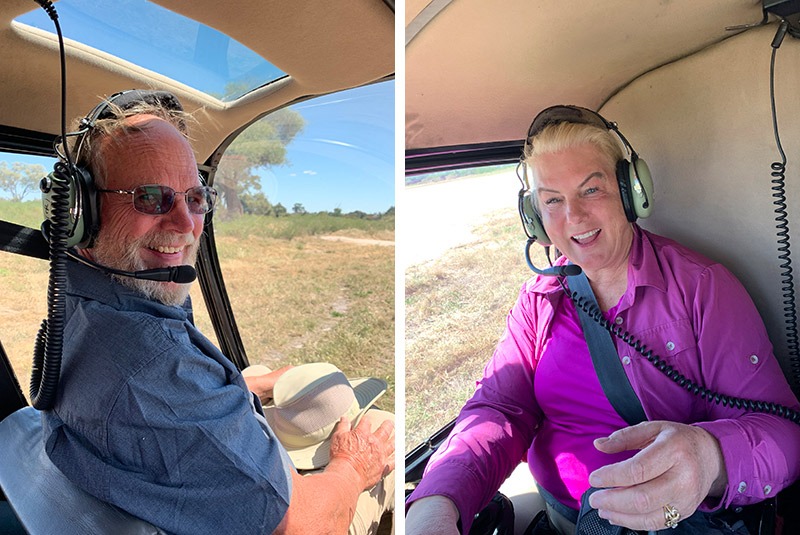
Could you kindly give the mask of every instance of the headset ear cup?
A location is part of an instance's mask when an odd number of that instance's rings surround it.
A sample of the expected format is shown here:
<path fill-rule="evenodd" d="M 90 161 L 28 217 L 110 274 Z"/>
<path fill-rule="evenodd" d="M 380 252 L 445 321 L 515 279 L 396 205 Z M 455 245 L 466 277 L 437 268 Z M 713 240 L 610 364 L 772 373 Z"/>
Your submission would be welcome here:
<path fill-rule="evenodd" d="M 66 221 L 61 223 L 67 225 L 67 247 L 91 248 L 99 226 L 99 213 L 97 201 L 97 194 L 90 171 L 77 167 L 73 173 L 63 173 L 59 171 L 55 171 L 42 180 L 42 200 L 45 217 L 50 220 L 51 225 L 56 224 L 53 211 L 55 190 L 51 185 L 56 179 L 68 183 L 69 195 L 69 213 Z"/>
<path fill-rule="evenodd" d="M 79 248 L 92 248 L 99 229 L 99 209 L 97 193 L 91 173 L 88 169 L 84 168 L 78 167 L 75 174 L 74 181 L 79 184 L 78 187 L 82 200 L 82 210 L 78 217 L 82 220 L 82 228 L 80 239 L 75 245 Z"/>
<path fill-rule="evenodd" d="M 633 201 L 631 193 L 632 188 L 630 179 L 632 168 L 632 164 L 625 159 L 617 161 L 616 172 L 616 176 L 624 212 L 627 219 L 630 223 L 636 221 L 637 217 L 636 213 L 633 207 Z"/>
<path fill-rule="evenodd" d="M 654 187 L 652 177 L 648 166 L 645 161 L 635 156 L 631 165 L 631 172 L 635 173 L 630 190 L 631 200 L 633 208 L 637 217 L 642 218 L 646 218 L 650 216 L 652 212 L 654 203 L 654 195 L 653 197 Z"/>
<path fill-rule="evenodd" d="M 523 192 L 520 192 L 519 209 L 522 222 L 528 236 L 532 238 L 543 246 L 550 246 L 552 243 L 544 228 L 543 224 L 539 215 L 534 208 L 532 195 L 531 191 L 527 190 Z"/>

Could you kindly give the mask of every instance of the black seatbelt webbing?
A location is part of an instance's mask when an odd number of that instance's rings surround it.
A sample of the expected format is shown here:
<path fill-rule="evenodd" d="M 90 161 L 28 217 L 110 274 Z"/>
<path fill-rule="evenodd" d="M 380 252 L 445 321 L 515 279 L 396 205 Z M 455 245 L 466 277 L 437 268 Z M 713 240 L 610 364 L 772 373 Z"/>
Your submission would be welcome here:
<path fill-rule="evenodd" d="M 631 426 L 647 420 L 643 408 L 624 371 L 610 333 L 594 320 L 581 307 L 576 306 L 581 324 L 596 372 L 603 390 L 616 412 Z M 600 310 L 596 299 L 585 273 L 582 272 L 578 275 L 568 277 L 569 286 L 582 299 L 592 304 L 599 315 Z"/>

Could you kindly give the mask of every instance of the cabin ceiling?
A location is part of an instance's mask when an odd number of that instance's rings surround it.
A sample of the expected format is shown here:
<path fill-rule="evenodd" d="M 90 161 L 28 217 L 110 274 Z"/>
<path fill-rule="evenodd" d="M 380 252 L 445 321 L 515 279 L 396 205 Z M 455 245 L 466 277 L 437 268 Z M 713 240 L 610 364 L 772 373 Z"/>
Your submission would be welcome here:
<path fill-rule="evenodd" d="M 230 0 L 223 2 L 207 0 L 151 0 L 156 4 L 217 29 L 254 51 L 287 74 L 285 78 L 262 87 L 232 102 L 224 102 L 176 81 L 121 59 L 67 39 L 67 98 L 66 113 L 68 120 L 87 114 L 102 97 L 130 88 L 157 88 L 173 91 L 189 112 L 202 111 L 204 131 L 195 137 L 193 145 L 199 161 L 204 161 L 233 130 L 266 113 L 300 99 L 362 85 L 390 77 L 394 75 L 394 13 L 384 0 L 349 0 L 345 2 L 320 2 L 312 0 Z M 16 17 L 40 7 L 32 0 L 4 0 L 0 5 L 0 44 L 3 72 L 0 82 L 0 101 L 14 104 L 0 106 L 0 124 L 53 135 L 60 132 L 60 67 L 57 41 L 53 33 L 14 22 Z M 61 2 L 54 2 L 57 11 Z"/>
<path fill-rule="evenodd" d="M 726 27 L 759 23 L 762 19 L 761 0 L 606 0 L 597 3 L 580 0 L 505 0 L 499 3 L 474 0 L 406 0 L 406 149 L 522 139 L 534 114 L 552 104 L 567 103 L 598 109 L 612 96 L 643 74 L 740 34 L 743 30 L 726 31 Z"/>

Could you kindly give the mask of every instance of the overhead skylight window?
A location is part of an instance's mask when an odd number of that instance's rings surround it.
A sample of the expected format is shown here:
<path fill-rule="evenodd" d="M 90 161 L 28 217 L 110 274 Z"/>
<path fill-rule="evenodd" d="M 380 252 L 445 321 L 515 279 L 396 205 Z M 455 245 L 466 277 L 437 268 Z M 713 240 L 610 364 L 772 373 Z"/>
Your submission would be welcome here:
<path fill-rule="evenodd" d="M 284 73 L 254 52 L 223 33 L 145 0 L 62 0 L 55 4 L 64 36 L 168 77 L 225 101 L 231 101 L 264 84 L 284 76 Z M 40 7 L 17 18 L 15 21 L 54 33 L 53 23 Z"/>

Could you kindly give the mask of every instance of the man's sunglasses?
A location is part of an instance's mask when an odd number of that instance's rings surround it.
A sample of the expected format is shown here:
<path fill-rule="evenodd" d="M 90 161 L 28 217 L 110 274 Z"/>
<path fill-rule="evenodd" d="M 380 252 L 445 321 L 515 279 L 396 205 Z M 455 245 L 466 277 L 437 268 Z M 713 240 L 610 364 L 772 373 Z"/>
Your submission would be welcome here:
<path fill-rule="evenodd" d="M 101 192 L 132 195 L 135 210 L 141 213 L 152 215 L 160 215 L 168 213 L 173 207 L 177 195 L 185 195 L 189 211 L 194 214 L 205 214 L 213 210 L 217 196 L 216 190 L 208 186 L 200 186 L 191 188 L 184 192 L 177 192 L 169 186 L 157 185 L 141 185 L 132 190 L 120 190 L 98 189 L 97 191 Z"/>

